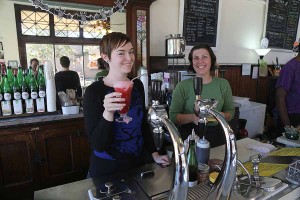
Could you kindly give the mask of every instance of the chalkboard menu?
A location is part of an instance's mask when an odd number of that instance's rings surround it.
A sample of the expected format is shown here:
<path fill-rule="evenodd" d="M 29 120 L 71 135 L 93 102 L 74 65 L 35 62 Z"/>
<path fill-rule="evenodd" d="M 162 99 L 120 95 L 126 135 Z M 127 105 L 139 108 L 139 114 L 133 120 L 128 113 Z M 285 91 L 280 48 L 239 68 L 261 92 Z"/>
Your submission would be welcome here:
<path fill-rule="evenodd" d="M 266 31 L 266 36 L 269 40 L 269 47 L 284 49 L 292 50 L 293 44 L 297 38 L 296 39 L 300 10 L 300 0 L 269 0 L 269 4 L 268 11 Z"/>
<path fill-rule="evenodd" d="M 186 44 L 190 46 L 196 45 L 200 43 L 205 43 L 213 47 L 217 46 L 216 45 L 217 33 L 218 16 L 219 4 L 219 0 L 185 0 L 184 11 L 183 30 L 183 34 L 186 40 Z"/>

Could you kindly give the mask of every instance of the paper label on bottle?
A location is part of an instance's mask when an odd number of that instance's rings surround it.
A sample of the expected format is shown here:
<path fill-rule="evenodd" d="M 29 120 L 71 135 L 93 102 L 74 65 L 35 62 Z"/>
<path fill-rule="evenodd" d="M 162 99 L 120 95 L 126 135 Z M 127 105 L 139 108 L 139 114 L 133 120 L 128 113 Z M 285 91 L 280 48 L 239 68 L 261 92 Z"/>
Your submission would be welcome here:
<path fill-rule="evenodd" d="M 39 91 L 39 96 L 40 98 L 44 98 L 46 95 L 45 91 Z"/>
<path fill-rule="evenodd" d="M 12 114 L 11 103 L 10 101 L 1 101 L 1 104 L 3 116 L 11 115 Z"/>
<path fill-rule="evenodd" d="M 28 100 L 29 96 L 28 92 L 22 92 L 22 99 L 26 100 L 27 98 Z"/>
<path fill-rule="evenodd" d="M 4 93 L 4 100 L 9 101 L 11 100 L 11 94 L 9 93 Z"/>
<path fill-rule="evenodd" d="M 25 100 L 26 108 L 26 113 L 34 113 L 34 106 L 33 99 L 27 99 Z"/>
<path fill-rule="evenodd" d="M 37 98 L 36 101 L 37 112 L 45 112 L 45 107 L 44 98 Z"/>
<path fill-rule="evenodd" d="M 23 113 L 22 104 L 22 100 L 13 100 L 13 106 L 14 112 L 16 115 L 21 114 Z"/>
<path fill-rule="evenodd" d="M 15 92 L 14 95 L 14 99 L 17 100 L 21 99 L 21 93 L 19 92 Z"/>
<path fill-rule="evenodd" d="M 37 99 L 38 95 L 38 93 L 36 92 L 31 92 L 31 98 L 33 99 Z"/>

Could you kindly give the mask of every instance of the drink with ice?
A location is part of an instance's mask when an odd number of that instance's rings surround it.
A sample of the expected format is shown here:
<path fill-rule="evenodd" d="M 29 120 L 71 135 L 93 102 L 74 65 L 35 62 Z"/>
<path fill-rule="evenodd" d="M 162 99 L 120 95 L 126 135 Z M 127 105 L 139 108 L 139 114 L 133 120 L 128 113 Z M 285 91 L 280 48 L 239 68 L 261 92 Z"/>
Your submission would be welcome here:
<path fill-rule="evenodd" d="M 114 83 L 114 87 L 115 91 L 121 93 L 121 98 L 123 98 L 125 99 L 124 103 L 126 104 L 123 108 L 123 109 L 119 111 L 120 115 L 120 117 L 116 119 L 117 120 L 115 121 L 128 123 L 133 119 L 127 115 L 127 113 L 129 110 L 131 98 L 131 93 L 133 86 L 133 82 L 131 81 L 118 81 Z"/>

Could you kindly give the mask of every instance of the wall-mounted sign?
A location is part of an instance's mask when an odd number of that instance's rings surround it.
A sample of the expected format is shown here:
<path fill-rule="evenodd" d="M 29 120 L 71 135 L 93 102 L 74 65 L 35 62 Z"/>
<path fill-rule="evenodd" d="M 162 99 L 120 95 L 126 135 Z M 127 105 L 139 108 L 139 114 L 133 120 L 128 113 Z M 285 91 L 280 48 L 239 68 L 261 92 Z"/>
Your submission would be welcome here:
<path fill-rule="evenodd" d="M 196 45 L 200 43 L 206 43 L 212 47 L 216 47 L 217 43 L 218 24 L 219 6 L 219 0 L 203 0 L 199 1 L 193 0 L 184 0 L 184 7 L 183 30 L 183 34 L 186 40 L 186 45 L 192 46 Z"/>
<path fill-rule="evenodd" d="M 300 11 L 300 0 L 269 0 L 268 11 L 266 31 L 266 36 L 269 40 L 269 47 L 277 48 L 282 49 L 292 50 L 294 41 L 295 42 L 297 33 Z"/>

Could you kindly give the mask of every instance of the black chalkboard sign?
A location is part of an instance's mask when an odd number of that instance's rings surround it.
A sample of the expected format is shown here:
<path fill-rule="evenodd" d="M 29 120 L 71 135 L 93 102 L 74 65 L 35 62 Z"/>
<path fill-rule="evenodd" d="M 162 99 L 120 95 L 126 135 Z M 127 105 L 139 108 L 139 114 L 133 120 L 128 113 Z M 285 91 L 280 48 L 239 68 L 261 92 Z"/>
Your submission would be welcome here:
<path fill-rule="evenodd" d="M 266 36 L 269 40 L 269 47 L 284 49 L 292 50 L 293 44 L 297 38 L 296 39 L 300 10 L 300 0 L 269 0 L 269 4 L 268 11 L 266 31 Z"/>
<path fill-rule="evenodd" d="M 185 0 L 184 10 L 183 31 L 183 36 L 185 37 L 187 45 L 192 46 L 196 45 L 200 43 L 205 43 L 213 47 L 216 47 L 217 34 L 218 16 L 219 4 L 219 0 Z"/>

